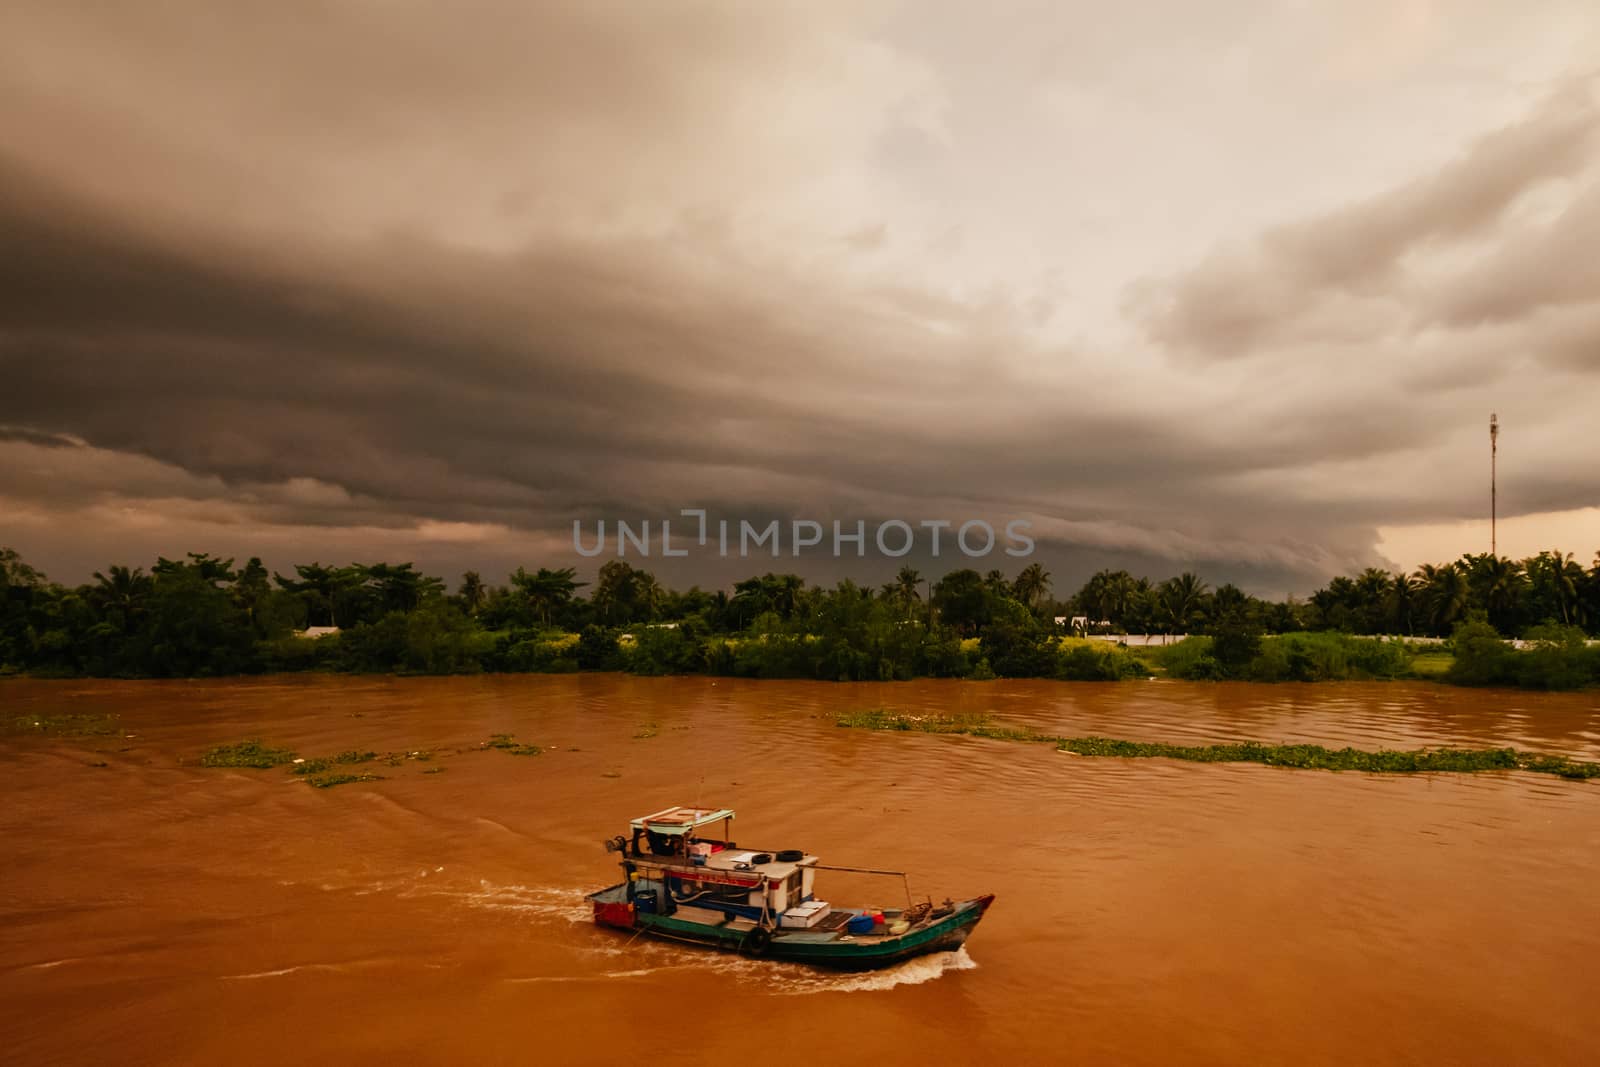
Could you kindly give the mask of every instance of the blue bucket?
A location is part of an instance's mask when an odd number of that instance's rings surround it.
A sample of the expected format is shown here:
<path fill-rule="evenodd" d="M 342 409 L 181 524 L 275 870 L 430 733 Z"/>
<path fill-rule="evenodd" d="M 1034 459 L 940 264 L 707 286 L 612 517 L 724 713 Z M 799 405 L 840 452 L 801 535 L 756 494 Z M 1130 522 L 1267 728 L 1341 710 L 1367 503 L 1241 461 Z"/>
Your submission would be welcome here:
<path fill-rule="evenodd" d="M 634 901 L 637 911 L 643 913 L 653 913 L 657 911 L 658 896 L 656 890 L 636 891 Z"/>
<path fill-rule="evenodd" d="M 852 934 L 869 934 L 873 932 L 875 925 L 873 918 L 869 915 L 857 915 L 848 920 L 847 927 L 848 932 Z"/>

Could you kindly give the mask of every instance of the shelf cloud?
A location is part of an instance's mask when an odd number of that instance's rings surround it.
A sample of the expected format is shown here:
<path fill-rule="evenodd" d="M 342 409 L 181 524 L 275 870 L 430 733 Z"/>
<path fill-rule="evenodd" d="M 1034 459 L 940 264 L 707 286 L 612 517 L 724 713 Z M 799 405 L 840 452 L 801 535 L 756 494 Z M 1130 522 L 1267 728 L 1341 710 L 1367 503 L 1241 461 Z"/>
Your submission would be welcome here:
<path fill-rule="evenodd" d="M 1489 10 L 1389 26 L 1386 4 L 1319 16 L 1222 8 L 1234 51 L 1178 45 L 1219 32 L 1210 14 L 1132 6 L 1081 39 L 1073 5 L 1041 5 L 976 24 L 963 5 L 675 5 L 670 14 L 587 5 L 338 4 L 222 12 L 207 4 L 101 9 L 22 3 L 0 19 L 0 538 L 66 581 L 116 556 L 213 548 L 288 561 L 407 554 L 441 570 L 572 563 L 571 523 L 710 508 L 732 517 L 1027 519 L 1060 580 L 1121 561 L 1157 572 L 1198 569 L 1260 589 L 1308 588 L 1330 572 L 1380 562 L 1378 528 L 1455 522 L 1483 510 L 1484 421 L 1501 412 L 1503 514 L 1574 510 L 1596 504 L 1600 378 L 1600 110 L 1595 82 L 1560 43 L 1595 39 L 1600 19 L 1588 6 L 1552 4 L 1546 30 Z M 724 573 L 692 558 L 664 568 L 680 581 L 720 581 Z M 1503 56 L 1506 77 L 1462 74 Z"/>

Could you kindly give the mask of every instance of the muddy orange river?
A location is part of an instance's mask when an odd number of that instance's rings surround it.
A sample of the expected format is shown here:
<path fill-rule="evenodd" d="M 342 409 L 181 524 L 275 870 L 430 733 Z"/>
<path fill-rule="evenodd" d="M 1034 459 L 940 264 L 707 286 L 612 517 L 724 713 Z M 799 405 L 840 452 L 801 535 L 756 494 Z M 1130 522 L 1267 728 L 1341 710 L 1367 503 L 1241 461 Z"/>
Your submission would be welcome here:
<path fill-rule="evenodd" d="M 1378 747 L 1503 744 L 1600 759 L 1600 700 L 1592 694 L 1549 696 L 1398 684 L 1294 686 L 933 682 L 851 685 L 582 676 L 445 679 L 295 678 L 206 682 L 0 681 L 4 718 L 115 713 L 116 735 L 81 738 L 0 736 L 4 870 L 0 882 L 0 1059 L 17 1063 L 611 1063 L 690 1055 L 696 1062 L 945 1063 L 1594 1063 L 1600 946 L 1600 785 L 1515 772 L 1401 777 L 1061 755 L 1046 745 L 836 728 L 837 714 L 876 705 L 914 712 L 979 713 L 1056 733 L 1189 742 L 1253 739 Z M 600 843 L 636 816 L 679 802 L 734 806 L 741 845 L 809 848 L 829 863 L 907 869 L 918 896 L 999 895 L 964 950 L 865 975 L 841 975 L 642 939 L 592 926 L 583 894 L 621 877 Z M 435 753 L 432 760 L 372 765 L 383 780 L 314 790 L 285 770 L 205 770 L 197 760 L 210 746 L 251 737 L 321 757 L 349 749 Z M 818 894 L 837 903 L 901 904 L 899 882 L 822 874 Z M 522 758 L 480 745 L 496 732 L 545 749 Z"/>

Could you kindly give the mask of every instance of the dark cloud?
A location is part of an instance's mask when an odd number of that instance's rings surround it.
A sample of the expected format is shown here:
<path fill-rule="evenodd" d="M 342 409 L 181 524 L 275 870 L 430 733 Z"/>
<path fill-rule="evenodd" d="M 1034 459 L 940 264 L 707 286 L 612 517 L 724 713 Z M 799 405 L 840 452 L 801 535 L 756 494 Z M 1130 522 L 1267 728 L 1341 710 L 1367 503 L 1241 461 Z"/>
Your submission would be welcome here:
<path fill-rule="evenodd" d="M 1122 352 L 1038 333 L 1060 302 L 1035 290 L 965 290 L 862 265 L 892 254 L 898 230 L 877 213 L 887 195 L 839 160 L 869 159 L 914 132 L 931 160 L 940 139 L 927 72 L 876 39 L 857 7 L 789 6 L 760 21 L 695 6 L 665 20 L 517 4 L 498 12 L 334 5 L 322 21 L 269 11 L 222 19 L 205 6 L 86 16 L 52 5 L 6 15 L 0 86 L 17 105 L 0 118 L 0 493 L 10 535 L 77 568 L 141 546 L 249 551 L 252 537 L 289 559 L 403 552 L 444 568 L 569 561 L 572 519 L 671 517 L 693 505 L 735 517 L 1032 519 L 1048 558 L 1064 572 L 1121 558 L 1160 570 L 1191 566 L 1279 590 L 1370 561 L 1378 524 L 1455 516 L 1466 491 L 1441 457 L 1462 417 L 1457 374 L 1494 375 L 1488 334 L 1464 357 L 1457 333 L 1496 330 L 1571 375 L 1592 370 L 1594 276 L 1580 253 L 1594 226 L 1593 196 L 1579 191 L 1556 220 L 1515 221 L 1520 196 L 1545 182 L 1589 180 L 1593 106 L 1563 95 L 1430 177 L 1310 222 L 1280 228 L 1179 278 L 1145 284 L 1141 315 L 1160 350 Z M 1530 500 L 1555 508 L 1588 500 L 1576 457 L 1547 466 Z M 1407 262 L 1420 248 L 1484 243 L 1439 286 L 1422 286 Z M 672 563 L 679 580 L 723 578 L 737 563 Z M 1256 365 L 1187 358 L 1237 352 L 1272 356 Z M 1545 256 L 1575 264 L 1567 273 L 1540 271 Z M 886 563 L 837 566 L 870 578 Z"/>
<path fill-rule="evenodd" d="M 1428 295 L 1418 293 L 1405 259 L 1409 254 L 1480 238 L 1500 224 L 1513 204 L 1542 184 L 1563 179 L 1593 179 L 1600 113 L 1587 82 L 1565 85 L 1525 120 L 1484 136 L 1461 155 L 1432 174 L 1312 220 L 1275 227 L 1243 246 L 1224 249 L 1191 271 L 1167 282 L 1141 284 L 1131 293 L 1131 306 L 1156 341 L 1176 351 L 1223 359 L 1244 357 L 1303 341 L 1366 342 L 1382 332 L 1427 326 L 1431 320 Z M 1530 310 L 1561 293 L 1600 299 L 1600 276 L 1578 249 L 1597 236 L 1590 192 L 1542 234 L 1490 235 L 1496 245 L 1485 264 L 1476 258 L 1452 283 L 1439 317 L 1450 323 Z"/>

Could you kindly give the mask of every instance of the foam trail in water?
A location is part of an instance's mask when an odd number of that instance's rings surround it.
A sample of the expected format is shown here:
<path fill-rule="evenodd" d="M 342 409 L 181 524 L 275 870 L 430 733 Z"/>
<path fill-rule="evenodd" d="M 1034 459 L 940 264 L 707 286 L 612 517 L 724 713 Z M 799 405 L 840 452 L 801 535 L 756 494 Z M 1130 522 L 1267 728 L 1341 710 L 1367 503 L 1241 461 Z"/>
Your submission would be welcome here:
<path fill-rule="evenodd" d="M 222 980 L 250 980 L 263 978 L 283 976 L 299 972 L 316 970 L 337 972 L 343 970 L 342 966 L 331 964 L 307 964 L 287 967 L 275 970 L 253 973 L 221 976 Z"/>
<path fill-rule="evenodd" d="M 645 977 L 671 968 L 644 968 L 630 970 L 607 972 L 590 975 L 568 975 L 527 977 L 506 979 L 510 982 L 517 983 L 603 981 L 614 979 Z"/>
<path fill-rule="evenodd" d="M 460 899 L 471 907 L 523 913 L 537 918 L 562 919 L 574 924 L 592 922 L 593 911 L 582 890 L 564 887 L 509 885 L 499 885 L 480 880 L 478 890 L 458 890 L 441 886 L 415 887 L 407 895 L 445 896 Z"/>
<path fill-rule="evenodd" d="M 962 947 L 955 952 L 944 952 L 921 956 L 883 970 L 857 974 L 831 974 L 812 972 L 801 974 L 787 973 L 773 983 L 773 995 L 808 995 L 817 993 L 883 991 L 902 985 L 918 985 L 937 979 L 950 972 L 975 969 L 978 965 Z"/>

